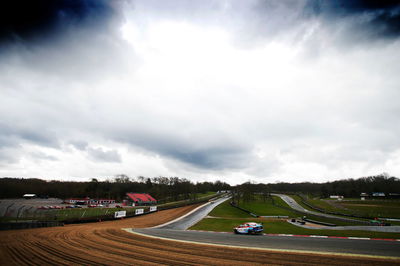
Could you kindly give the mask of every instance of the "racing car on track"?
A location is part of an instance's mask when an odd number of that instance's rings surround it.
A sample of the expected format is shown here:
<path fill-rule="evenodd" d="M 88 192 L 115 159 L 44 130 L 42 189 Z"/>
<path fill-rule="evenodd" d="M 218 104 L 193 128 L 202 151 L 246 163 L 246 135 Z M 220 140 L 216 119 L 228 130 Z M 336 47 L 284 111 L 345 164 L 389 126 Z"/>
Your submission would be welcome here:
<path fill-rule="evenodd" d="M 233 229 L 235 234 L 257 234 L 262 233 L 263 229 L 263 226 L 264 225 L 253 222 L 247 222 L 249 223 L 245 223 L 238 226 Z"/>

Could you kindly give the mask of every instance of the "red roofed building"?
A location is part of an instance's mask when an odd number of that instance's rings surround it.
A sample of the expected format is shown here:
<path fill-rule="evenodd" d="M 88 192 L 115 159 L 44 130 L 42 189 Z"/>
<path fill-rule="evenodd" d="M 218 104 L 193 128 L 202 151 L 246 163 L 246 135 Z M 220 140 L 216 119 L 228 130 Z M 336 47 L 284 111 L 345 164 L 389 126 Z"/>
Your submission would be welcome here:
<path fill-rule="evenodd" d="M 126 197 L 127 201 L 131 204 L 133 204 L 136 206 L 152 205 L 157 204 L 157 200 L 148 194 L 144 193 L 126 193 Z"/>

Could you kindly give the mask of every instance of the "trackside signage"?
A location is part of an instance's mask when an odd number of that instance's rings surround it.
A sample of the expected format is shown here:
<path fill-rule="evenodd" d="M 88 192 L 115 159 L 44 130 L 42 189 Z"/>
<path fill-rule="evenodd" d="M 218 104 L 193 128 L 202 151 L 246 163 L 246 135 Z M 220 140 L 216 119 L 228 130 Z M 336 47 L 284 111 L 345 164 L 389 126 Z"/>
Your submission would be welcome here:
<path fill-rule="evenodd" d="M 151 206 L 150 208 L 150 212 L 158 211 L 157 210 L 157 206 Z"/>
<path fill-rule="evenodd" d="M 139 215 L 144 213 L 144 209 L 136 209 L 135 211 L 135 215 Z"/>
<path fill-rule="evenodd" d="M 126 217 L 126 211 L 117 211 L 116 213 L 115 211 L 114 218 L 119 218 Z"/>

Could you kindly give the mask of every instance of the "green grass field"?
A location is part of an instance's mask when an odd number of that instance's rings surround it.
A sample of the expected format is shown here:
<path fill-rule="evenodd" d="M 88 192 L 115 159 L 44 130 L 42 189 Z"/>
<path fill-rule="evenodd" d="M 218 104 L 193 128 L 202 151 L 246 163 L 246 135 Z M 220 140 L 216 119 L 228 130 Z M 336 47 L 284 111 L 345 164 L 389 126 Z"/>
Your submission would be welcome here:
<path fill-rule="evenodd" d="M 256 197 L 254 201 L 240 203 L 240 207 L 241 207 L 254 213 L 260 216 L 284 216 L 295 217 L 299 216 L 299 214 L 293 211 L 287 210 L 273 205 L 272 203 L 272 199 L 270 198 L 266 199 L 265 201 L 259 197 Z M 282 200 L 278 197 L 274 197 L 274 200 L 276 203 L 281 201 Z"/>
<path fill-rule="evenodd" d="M 343 207 L 352 211 L 358 214 L 365 215 L 373 217 L 392 218 L 400 218 L 400 201 L 398 200 L 389 201 L 383 200 L 366 200 L 364 201 L 359 200 L 355 201 L 342 201 L 338 203 Z"/>
<path fill-rule="evenodd" d="M 210 192 L 202 193 L 196 193 L 196 197 L 200 198 L 203 197 L 214 195 L 217 193 L 211 191 Z"/>
<path fill-rule="evenodd" d="M 229 202 L 229 200 L 226 201 L 219 205 L 215 208 L 209 213 L 209 216 L 217 217 L 232 218 L 248 218 L 252 217 L 252 216 L 238 209 L 231 206 Z"/>
<path fill-rule="evenodd" d="M 305 216 L 309 219 L 322 222 L 333 224 L 341 226 L 354 225 L 365 225 L 361 222 L 357 222 L 357 219 L 352 222 L 340 220 L 338 219 L 323 217 L 310 214 L 304 215 L 306 214 L 301 214 L 296 212 L 297 216 L 301 216 L 299 217 Z M 275 199 L 275 204 L 285 207 L 289 207 L 281 198 L 277 197 L 273 199 Z M 299 196 L 290 196 L 293 198 L 300 204 L 300 198 Z M 311 210 L 310 208 L 303 204 L 301 204 L 304 208 Z"/>
<path fill-rule="evenodd" d="M 346 230 L 334 230 L 312 229 L 308 229 L 293 225 L 287 222 L 286 219 L 266 218 L 255 218 L 244 212 L 230 205 L 228 201 L 226 201 L 215 208 L 209 215 L 210 217 L 204 219 L 189 229 L 194 230 L 218 231 L 223 232 L 232 232 L 233 228 L 238 225 L 248 221 L 261 222 L 264 224 L 264 232 L 271 234 L 294 234 L 340 236 L 368 237 L 375 238 L 391 238 L 400 239 L 400 233 L 386 233 L 366 231 Z M 260 199 L 256 199 L 253 204 L 250 202 L 240 206 L 244 208 L 245 206 L 251 209 L 251 211 L 260 212 L 266 216 L 278 215 L 286 215 L 290 217 L 301 217 L 302 215 L 296 212 L 282 209 L 282 213 L 278 207 L 272 205 L 271 199 L 264 202 Z M 310 215 L 306 215 L 309 219 L 322 221 L 330 223 L 335 223 L 339 225 L 354 225 L 354 223 L 341 222 L 341 221 L 325 218 Z M 278 197 L 274 197 L 275 204 L 286 207 L 288 207 L 288 205 Z"/>
<path fill-rule="evenodd" d="M 304 216 L 304 214 L 286 209 L 280 208 L 272 204 L 272 199 L 267 199 L 265 202 L 261 199 L 256 198 L 253 202 L 240 203 L 240 207 L 244 208 L 258 215 L 263 216 L 287 216 L 290 218 L 300 218 Z M 243 211 L 231 206 L 228 201 L 226 201 L 220 205 L 215 208 L 209 215 L 214 217 L 231 218 L 248 218 L 252 217 L 252 216 Z M 307 214 L 307 218 L 318 221 L 323 222 L 339 225 L 362 225 L 361 223 L 353 222 L 349 222 Z M 280 197 L 273 196 L 275 204 L 283 207 L 290 208 Z"/>
<path fill-rule="evenodd" d="M 340 201 L 329 199 L 306 199 L 310 204 L 318 208 L 326 210 L 331 212 L 335 212 L 347 214 L 351 214 L 359 216 L 371 217 L 371 219 L 376 217 L 381 218 L 395 218 L 400 219 L 400 200 L 385 200 L 377 199 L 371 200 L 347 199 Z M 301 205 L 307 209 L 311 209 L 302 203 L 300 197 L 294 195 L 295 200 Z M 390 222 L 393 224 L 400 224 L 400 222 Z"/>

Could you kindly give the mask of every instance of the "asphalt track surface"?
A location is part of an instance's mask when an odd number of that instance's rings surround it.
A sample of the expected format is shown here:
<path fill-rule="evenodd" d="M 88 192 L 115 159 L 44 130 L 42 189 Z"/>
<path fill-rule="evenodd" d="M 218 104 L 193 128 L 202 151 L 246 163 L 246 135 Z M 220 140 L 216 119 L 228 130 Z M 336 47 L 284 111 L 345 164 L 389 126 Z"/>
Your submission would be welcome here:
<path fill-rule="evenodd" d="M 307 237 L 281 236 L 259 235 L 238 235 L 231 233 L 221 233 L 213 232 L 191 231 L 164 229 L 136 229 L 132 231 L 146 235 L 170 239 L 225 245 L 247 247 L 270 249 L 330 253 L 356 254 L 380 256 L 400 257 L 400 241 L 368 240 L 346 239 Z"/>
<path fill-rule="evenodd" d="M 163 229 L 186 230 L 201 220 L 208 215 L 208 213 L 212 211 L 215 207 L 227 200 L 230 198 L 228 197 L 224 197 L 213 201 L 211 201 L 199 207 L 186 215 L 175 220 L 159 226 L 156 228 Z"/>

